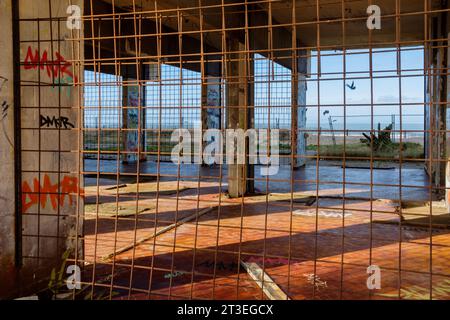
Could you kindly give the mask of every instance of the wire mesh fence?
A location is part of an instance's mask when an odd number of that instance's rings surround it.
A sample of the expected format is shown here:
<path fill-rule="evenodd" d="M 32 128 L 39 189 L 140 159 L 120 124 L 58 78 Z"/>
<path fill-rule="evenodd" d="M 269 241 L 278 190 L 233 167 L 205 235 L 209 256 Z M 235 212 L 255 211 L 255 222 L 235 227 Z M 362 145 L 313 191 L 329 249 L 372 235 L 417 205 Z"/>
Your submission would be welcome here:
<path fill-rule="evenodd" d="M 43 97 L 54 89 L 52 98 L 21 102 L 23 111 L 30 102 L 39 114 L 50 100 L 58 113 L 68 104 L 76 110 L 78 122 L 69 128 L 57 127 L 53 130 L 78 142 L 60 142 L 55 151 L 40 143 L 25 148 L 28 130 L 34 130 L 43 140 L 45 128 L 22 128 L 22 153 L 36 153 L 40 159 L 50 151 L 60 164 L 62 144 L 78 159 L 78 166 L 70 164 L 67 170 L 77 181 L 64 180 L 62 168 L 50 168 L 61 183 L 56 185 L 46 180 L 45 160 L 36 167 L 22 167 L 24 180 L 35 177 L 35 185 L 27 184 L 21 191 L 26 203 L 33 202 L 23 213 L 41 225 L 66 213 L 74 223 L 67 234 L 57 230 L 50 236 L 30 227 L 32 222 L 24 222 L 25 236 L 38 239 L 57 238 L 58 250 L 25 248 L 38 262 L 48 253 L 59 256 L 65 251 L 64 264 L 81 267 L 80 286 L 67 291 L 65 283 L 51 288 L 70 294 L 70 298 L 115 299 L 449 299 L 450 268 L 447 195 L 448 21 L 449 11 L 447 1 L 324 1 L 243 0 L 151 1 L 129 0 L 84 1 L 83 30 L 60 36 L 53 30 L 48 33 L 42 24 L 64 26 L 67 18 L 48 0 L 46 18 L 20 15 L 21 30 L 20 45 L 26 47 L 30 41 L 22 30 L 31 22 L 37 32 L 32 42 L 39 55 L 28 67 L 36 69 L 35 78 L 27 80 L 27 58 L 21 57 L 22 73 L 21 86 Z M 66 68 L 47 78 L 47 66 L 61 65 L 61 61 L 44 62 L 40 57 L 47 46 L 64 46 L 68 57 Z M 74 69 L 67 85 L 59 82 L 69 68 Z M 61 99 L 69 87 L 73 92 Z"/>

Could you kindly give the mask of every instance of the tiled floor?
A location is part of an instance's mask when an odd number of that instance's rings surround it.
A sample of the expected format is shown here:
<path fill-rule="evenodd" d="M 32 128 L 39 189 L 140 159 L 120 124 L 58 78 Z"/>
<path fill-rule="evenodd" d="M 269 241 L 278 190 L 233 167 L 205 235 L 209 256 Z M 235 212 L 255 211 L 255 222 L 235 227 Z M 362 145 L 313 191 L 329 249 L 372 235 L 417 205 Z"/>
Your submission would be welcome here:
<path fill-rule="evenodd" d="M 85 228 L 86 240 L 85 244 L 86 262 L 96 264 L 90 266 L 85 281 L 90 282 L 94 277 L 100 290 L 109 290 L 112 283 L 112 291 L 116 299 L 174 299 L 183 298 L 206 299 L 268 299 L 261 289 L 240 265 L 240 261 L 256 262 L 291 299 L 430 299 L 450 299 L 450 229 L 399 226 L 398 201 L 370 200 L 350 196 L 344 203 L 329 189 L 315 202 L 307 206 L 304 201 L 291 203 L 289 195 L 254 196 L 243 199 L 229 199 L 220 192 L 218 183 L 205 181 L 182 181 L 179 193 L 161 195 L 156 206 L 156 194 L 151 192 L 139 193 L 139 204 L 151 209 L 141 214 L 122 217 L 98 216 L 94 212 L 86 215 Z M 195 220 L 191 221 L 105 261 L 102 257 L 153 233 L 157 230 L 208 206 L 216 209 Z M 119 194 L 120 206 L 136 206 L 136 192 L 115 192 L 114 196 L 103 190 L 103 201 L 114 201 Z M 371 264 L 381 268 L 381 290 L 369 290 L 367 286 L 367 269 Z M 315 195 L 313 189 L 302 193 L 296 193 L 294 198 Z M 87 201 L 96 193 L 87 187 Z M 417 171 L 411 181 L 422 181 Z M 375 221 L 390 221 L 389 225 Z"/>

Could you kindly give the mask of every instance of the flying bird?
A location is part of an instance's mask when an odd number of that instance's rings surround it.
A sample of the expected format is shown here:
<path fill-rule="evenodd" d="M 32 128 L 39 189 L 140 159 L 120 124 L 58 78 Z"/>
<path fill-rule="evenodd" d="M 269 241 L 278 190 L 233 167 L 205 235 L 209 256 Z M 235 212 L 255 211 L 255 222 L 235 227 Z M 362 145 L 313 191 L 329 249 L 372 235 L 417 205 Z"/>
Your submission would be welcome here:
<path fill-rule="evenodd" d="M 356 88 L 354 81 L 353 81 L 351 85 L 347 84 L 346 86 L 350 89 L 353 90 L 357 89 Z"/>

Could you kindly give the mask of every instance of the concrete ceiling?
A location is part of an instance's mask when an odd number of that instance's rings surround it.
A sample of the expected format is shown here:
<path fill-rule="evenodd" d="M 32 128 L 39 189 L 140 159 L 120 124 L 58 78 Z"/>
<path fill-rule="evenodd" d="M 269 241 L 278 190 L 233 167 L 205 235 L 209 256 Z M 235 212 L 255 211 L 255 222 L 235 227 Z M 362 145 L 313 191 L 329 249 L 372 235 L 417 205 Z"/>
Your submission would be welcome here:
<path fill-rule="evenodd" d="M 297 38 L 304 45 L 310 47 L 327 46 L 339 48 L 343 46 L 367 47 L 370 43 L 384 45 L 395 42 L 423 41 L 424 37 L 424 4 L 424 0 L 384 0 L 370 1 L 381 8 L 381 30 L 373 30 L 369 39 L 369 30 L 366 25 L 368 17 L 367 10 L 370 0 L 295 0 L 295 19 L 298 25 L 297 32 Z M 275 1 L 277 2 L 260 4 L 267 12 L 271 12 L 274 19 L 281 25 L 293 23 L 293 1 Z M 438 9 L 440 0 L 430 0 L 431 9 Z M 397 25 L 395 15 L 397 10 L 402 15 Z M 315 24 L 319 20 L 321 24 Z M 395 7 L 398 1 L 398 8 Z"/>
<path fill-rule="evenodd" d="M 222 27 L 221 12 L 218 8 L 206 8 L 202 10 L 203 19 L 200 18 L 200 13 L 199 9 L 183 10 L 179 16 L 176 8 L 193 8 L 198 7 L 198 0 L 166 0 L 160 1 L 156 0 L 104 0 L 105 3 L 113 4 L 121 10 L 131 12 L 144 12 L 143 16 L 148 19 L 156 19 L 155 13 L 156 9 L 159 17 L 162 24 L 171 30 L 165 32 L 171 32 L 176 35 L 180 30 L 184 34 L 201 41 L 201 34 L 200 30 L 218 30 Z M 203 37 L 203 42 L 221 51 L 222 46 L 222 35 L 219 31 L 209 33 Z M 221 0 L 203 0 L 204 6 L 210 7 L 214 5 L 220 5 Z M 227 22 L 230 26 L 239 21 L 230 14 L 227 18 Z"/>
<path fill-rule="evenodd" d="M 345 45 L 364 46 L 369 42 L 369 33 L 366 27 L 368 0 L 295 0 L 296 11 L 297 37 L 301 44 L 308 47 L 327 46 L 342 46 L 345 40 Z M 219 50 L 222 46 L 222 36 L 220 32 L 222 25 L 222 0 L 163 0 L 104 0 L 126 11 L 132 10 L 148 12 L 150 18 L 156 8 L 162 17 L 163 24 L 175 31 L 182 25 L 182 33 L 191 33 L 192 37 L 200 39 L 199 29 L 218 31 L 205 34 L 204 41 Z M 397 1 L 399 5 L 399 13 L 412 15 L 402 16 L 399 23 L 398 40 L 403 41 L 421 41 L 424 36 L 424 14 L 411 14 L 424 12 L 424 0 L 379 0 L 371 1 L 381 7 L 382 14 L 382 29 L 373 31 L 371 41 L 374 43 L 395 42 L 397 34 L 395 17 Z M 285 32 L 291 32 L 293 17 L 293 0 L 274 0 L 273 2 L 263 1 L 262 2 L 249 0 L 248 4 L 254 2 L 268 14 L 272 16 L 272 23 L 275 28 L 279 26 L 283 28 Z M 242 27 L 245 20 L 244 11 L 241 0 L 226 0 L 224 9 L 226 28 Z M 441 0 L 431 0 L 431 9 L 437 8 Z M 182 19 L 178 20 L 176 8 L 182 9 Z M 202 9 L 203 21 L 200 17 L 199 2 L 204 8 Z M 316 24 L 318 12 L 320 17 L 320 28 Z M 345 28 L 341 22 L 343 16 L 346 20 Z M 269 25 L 269 18 L 262 25 Z M 319 28 L 321 36 L 316 36 Z M 136 7 L 132 8 L 134 2 Z"/>
<path fill-rule="evenodd" d="M 250 28 L 252 50 L 259 50 L 262 55 L 269 51 L 283 65 L 290 68 L 293 39 L 293 6 L 295 1 L 295 12 L 297 47 L 314 50 L 319 47 L 324 50 L 339 50 L 343 48 L 366 48 L 370 45 L 392 47 L 398 42 L 404 45 L 417 45 L 423 42 L 425 29 L 424 0 L 383 0 L 371 1 L 380 6 L 382 15 L 381 30 L 369 31 L 366 24 L 368 18 L 367 9 L 369 0 L 278 0 L 264 2 L 248 0 L 248 24 Z M 222 28 L 224 23 L 227 36 L 244 37 L 246 17 L 242 0 L 224 0 L 225 6 L 221 8 L 222 0 L 97 0 L 96 3 L 103 2 L 110 7 L 113 3 L 118 11 L 127 13 L 138 12 L 146 19 L 141 33 L 154 36 L 155 32 L 154 28 L 156 19 L 164 26 L 164 37 L 171 40 L 166 42 L 169 53 L 172 48 L 173 54 L 180 54 L 173 48 L 183 49 L 178 46 L 178 36 L 183 35 L 183 46 L 191 46 L 190 52 L 200 54 L 203 42 L 203 52 L 214 54 L 225 52 Z M 430 9 L 438 9 L 440 0 L 429 0 Z M 403 15 L 396 21 L 396 9 Z M 95 12 L 95 14 L 111 14 L 111 12 Z M 195 45 L 189 44 L 189 39 L 195 40 Z M 198 7 L 201 2 L 202 7 L 201 12 Z M 156 47 L 148 42 L 148 47 Z M 126 23 L 132 25 L 131 19 Z M 270 34 L 268 25 L 272 26 Z M 85 5 L 89 8 L 89 0 Z M 133 18 L 132 14 L 127 18 Z"/>

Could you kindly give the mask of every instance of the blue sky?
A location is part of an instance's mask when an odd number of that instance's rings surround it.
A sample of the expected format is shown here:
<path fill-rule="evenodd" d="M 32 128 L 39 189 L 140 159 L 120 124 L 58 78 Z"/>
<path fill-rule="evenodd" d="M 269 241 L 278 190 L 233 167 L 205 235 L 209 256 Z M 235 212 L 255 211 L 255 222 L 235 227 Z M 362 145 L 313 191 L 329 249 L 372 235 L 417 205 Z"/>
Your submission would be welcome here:
<path fill-rule="evenodd" d="M 412 104 L 403 106 L 403 114 L 414 115 L 416 116 L 404 116 L 403 121 L 406 124 L 416 123 L 423 124 L 424 80 L 423 72 L 424 60 L 422 47 L 411 50 L 401 52 L 401 62 L 402 76 L 400 82 L 397 73 L 397 52 L 382 52 L 383 50 L 374 51 L 372 58 L 374 77 L 373 82 L 374 122 L 389 122 L 391 117 L 381 117 L 380 115 L 400 114 L 400 95 L 403 104 Z M 347 55 L 346 61 L 347 85 L 355 81 L 356 90 L 345 89 L 346 94 L 347 116 L 362 115 L 371 116 L 371 97 L 370 64 L 369 53 L 365 50 L 351 51 L 356 54 Z M 317 76 L 313 75 L 308 83 L 307 103 L 311 106 L 308 110 L 308 124 L 317 124 L 317 107 L 311 107 L 317 104 L 320 97 L 321 111 L 330 110 L 331 116 L 344 116 L 344 108 L 332 106 L 344 104 L 344 80 L 331 80 L 341 75 L 323 74 L 320 78 L 320 96 L 318 89 Z M 344 59 L 342 55 L 329 55 L 335 52 L 322 52 L 322 72 L 331 73 L 342 73 L 344 68 Z M 370 121 L 370 118 L 356 118 L 348 117 L 347 124 Z M 311 74 L 317 74 L 318 57 L 313 57 L 311 63 Z M 321 122 L 326 121 L 326 117 L 321 116 Z"/>
<path fill-rule="evenodd" d="M 347 117 L 347 126 L 365 123 L 364 128 L 370 129 L 371 99 L 371 86 L 369 71 L 369 53 L 365 50 L 353 50 L 346 55 L 346 67 L 347 81 L 341 80 L 344 69 L 344 60 L 342 52 L 321 52 L 322 76 L 317 77 L 318 59 L 315 52 L 311 60 L 311 76 L 308 80 L 307 101 L 308 107 L 307 116 L 309 128 L 317 128 L 318 112 L 317 105 L 320 97 L 320 121 L 323 128 L 328 126 L 328 116 L 322 116 L 323 111 L 328 110 L 336 121 L 336 128 L 343 127 L 344 103 L 344 87 L 346 94 L 347 116 L 364 115 L 366 117 Z M 403 103 L 412 104 L 403 106 L 403 114 L 416 116 L 404 116 L 403 121 L 404 125 L 412 125 L 420 131 L 423 127 L 424 79 L 423 73 L 423 49 L 418 47 L 401 51 L 401 67 L 402 71 L 401 86 L 397 73 L 397 53 L 388 49 L 374 50 L 372 56 L 374 76 L 373 83 L 374 123 L 390 124 L 392 114 L 399 115 L 400 90 Z M 255 106 L 269 106 L 269 79 L 270 83 L 270 106 L 287 106 L 283 108 L 273 108 L 271 112 L 271 122 L 274 126 L 289 127 L 291 98 L 290 93 L 290 71 L 257 55 L 255 62 Z M 165 127 L 179 127 L 180 115 L 178 107 L 180 100 L 179 84 L 180 70 L 176 67 L 164 65 L 162 69 L 163 86 L 162 100 L 159 95 L 159 85 L 155 82 L 147 86 L 147 107 L 156 107 L 147 111 L 148 127 L 157 127 L 159 116 L 159 105 L 166 107 L 162 115 Z M 120 87 L 113 84 L 116 79 L 111 75 L 101 74 L 100 79 L 103 83 L 111 81 L 110 85 L 102 85 L 100 95 L 97 86 L 87 86 L 85 95 L 86 115 L 86 124 L 93 127 L 99 120 L 99 112 L 95 108 L 99 103 L 99 98 L 103 107 L 101 121 L 103 126 L 117 126 L 119 120 L 118 107 L 122 104 Z M 183 108 L 182 117 L 183 126 L 193 126 L 199 116 L 200 96 L 200 75 L 194 71 L 183 70 L 184 81 L 181 99 Z M 255 122 L 264 128 L 268 117 L 267 109 L 260 108 L 256 110 Z M 94 73 L 86 71 L 86 82 L 94 82 Z M 356 90 L 351 90 L 344 86 L 355 82 Z M 320 82 L 320 95 L 318 90 Z"/>

